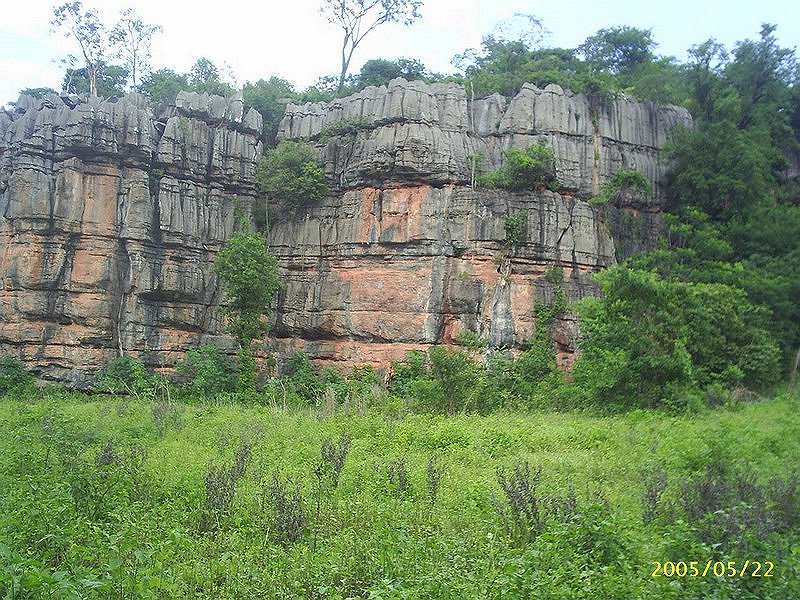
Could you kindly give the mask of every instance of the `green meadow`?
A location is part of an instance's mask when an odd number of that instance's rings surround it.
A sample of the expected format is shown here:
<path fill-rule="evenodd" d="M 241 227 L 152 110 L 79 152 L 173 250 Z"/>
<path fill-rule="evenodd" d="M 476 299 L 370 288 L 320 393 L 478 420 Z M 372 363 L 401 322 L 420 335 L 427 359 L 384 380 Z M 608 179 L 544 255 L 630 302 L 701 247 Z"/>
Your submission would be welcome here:
<path fill-rule="evenodd" d="M 239 402 L 140 401 L 133 398 L 31 390 L 0 399 L 0 596 L 8 598 L 800 598 L 800 514 L 797 469 L 800 452 L 800 395 L 785 393 L 757 402 L 735 402 L 691 414 L 642 409 L 612 415 L 578 411 L 440 415 L 412 414 L 381 405 L 290 408 Z"/>

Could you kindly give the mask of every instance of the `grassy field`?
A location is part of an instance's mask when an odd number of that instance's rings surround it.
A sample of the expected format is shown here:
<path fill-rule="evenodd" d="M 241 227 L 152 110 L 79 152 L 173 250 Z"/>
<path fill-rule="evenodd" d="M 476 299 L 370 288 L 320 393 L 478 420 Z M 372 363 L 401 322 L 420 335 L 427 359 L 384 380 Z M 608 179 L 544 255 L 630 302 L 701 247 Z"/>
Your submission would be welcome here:
<path fill-rule="evenodd" d="M 800 523 L 797 470 L 800 453 L 800 397 L 783 394 L 773 399 L 684 415 L 642 410 L 607 417 L 577 412 L 441 416 L 425 415 L 387 416 L 377 409 L 353 414 L 315 409 L 282 410 L 258 405 L 158 403 L 53 392 L 33 398 L 2 398 L 0 406 L 0 597 L 18 598 L 800 598 Z"/>

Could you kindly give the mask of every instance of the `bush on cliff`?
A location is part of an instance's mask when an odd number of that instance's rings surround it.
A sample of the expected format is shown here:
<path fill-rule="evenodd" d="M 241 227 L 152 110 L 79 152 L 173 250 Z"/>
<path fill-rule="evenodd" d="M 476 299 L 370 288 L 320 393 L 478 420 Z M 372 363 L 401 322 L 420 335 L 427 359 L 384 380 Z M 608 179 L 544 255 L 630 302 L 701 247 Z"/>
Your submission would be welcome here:
<path fill-rule="evenodd" d="M 206 344 L 195 350 L 188 351 L 185 360 L 178 365 L 178 371 L 191 378 L 188 386 L 193 392 L 201 394 L 212 394 L 235 391 L 237 384 L 236 369 L 229 357 L 222 352 L 219 348 L 211 344 Z"/>
<path fill-rule="evenodd" d="M 327 196 L 329 192 L 323 168 L 317 163 L 310 147 L 302 143 L 283 140 L 276 147 L 267 150 L 258 165 L 257 178 L 262 191 L 272 203 L 277 204 L 278 208 L 293 214 L 302 203 L 318 201 Z"/>
<path fill-rule="evenodd" d="M 504 164 L 497 171 L 481 176 L 482 183 L 488 187 L 493 187 L 517 191 L 540 189 L 557 185 L 555 174 L 555 164 L 554 151 L 543 139 L 537 143 L 529 146 L 525 150 L 510 149 L 506 152 Z"/>
<path fill-rule="evenodd" d="M 114 394 L 119 394 L 136 396 L 149 395 L 155 389 L 156 383 L 154 376 L 149 372 L 142 361 L 129 355 L 123 355 L 112 360 L 106 368 L 99 376 L 96 383 L 96 388 L 103 392 Z"/>

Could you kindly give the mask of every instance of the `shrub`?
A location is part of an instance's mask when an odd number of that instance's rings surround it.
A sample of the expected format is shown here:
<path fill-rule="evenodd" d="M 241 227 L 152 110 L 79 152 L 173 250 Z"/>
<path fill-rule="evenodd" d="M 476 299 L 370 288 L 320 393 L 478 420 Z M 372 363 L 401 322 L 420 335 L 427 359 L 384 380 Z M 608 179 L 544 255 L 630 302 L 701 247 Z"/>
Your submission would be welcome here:
<path fill-rule="evenodd" d="M 394 495 L 398 498 L 404 498 L 412 495 L 412 484 L 408 469 L 407 464 L 404 458 L 400 458 L 393 461 L 388 465 L 387 472 L 389 486 Z"/>
<path fill-rule="evenodd" d="M 0 394 L 7 393 L 13 389 L 31 384 L 34 380 L 33 375 L 28 372 L 21 361 L 11 356 L 0 356 Z"/>
<path fill-rule="evenodd" d="M 480 336 L 476 333 L 470 330 L 465 329 L 460 331 L 454 336 L 453 340 L 455 344 L 474 350 L 485 347 L 488 343 L 488 339 Z"/>
<path fill-rule="evenodd" d="M 323 127 L 319 134 L 321 141 L 326 141 L 332 137 L 355 137 L 361 129 L 369 127 L 369 123 L 363 118 L 347 118 L 338 120 L 328 124 Z"/>
<path fill-rule="evenodd" d="M 441 484 L 441 480 L 444 473 L 444 468 L 434 455 L 431 455 L 428 460 L 426 468 L 426 477 L 430 504 L 434 505 L 438 496 L 439 491 Z"/>
<path fill-rule="evenodd" d="M 651 190 L 651 184 L 643 174 L 633 169 L 623 167 L 617 170 L 607 184 L 603 185 L 598 196 L 591 198 L 589 202 L 593 205 L 599 205 L 606 204 L 620 194 L 633 194 L 645 198 L 649 197 Z"/>
<path fill-rule="evenodd" d="M 282 208 L 293 214 L 302 203 L 317 201 L 327 196 L 329 192 L 323 168 L 315 161 L 311 148 L 301 143 L 283 140 L 274 148 L 267 150 L 260 160 L 257 170 L 257 178 L 262 191 Z"/>
<path fill-rule="evenodd" d="M 678 519 L 687 523 L 697 539 L 724 552 L 747 551 L 749 544 L 766 539 L 772 533 L 786 533 L 800 526 L 800 480 L 795 474 L 785 478 L 775 477 L 761 484 L 751 470 L 734 470 L 724 463 L 707 466 L 702 474 L 683 479 L 669 488 L 665 472 L 655 469 L 647 478 L 643 497 L 643 516 L 647 522 L 669 527 Z"/>
<path fill-rule="evenodd" d="M 323 383 L 315 372 L 307 355 L 301 351 L 297 351 L 288 362 L 287 376 L 286 379 L 290 386 L 297 396 L 303 403 L 311 405 L 317 405 L 320 403 L 325 387 Z"/>
<path fill-rule="evenodd" d="M 519 212 L 514 214 L 510 214 L 505 217 L 504 227 L 505 229 L 505 238 L 504 242 L 506 246 L 511 247 L 515 246 L 524 240 L 526 235 L 527 219 L 525 213 Z"/>
<path fill-rule="evenodd" d="M 145 448 L 135 445 L 121 447 L 110 438 L 94 455 L 92 462 L 86 462 L 83 456 L 74 456 L 64 457 L 67 478 L 75 507 L 91 521 L 106 517 L 115 505 L 123 503 L 126 497 L 134 501 L 141 492 L 142 471 L 147 455 Z"/>
<path fill-rule="evenodd" d="M 463 410 L 471 408 L 473 395 L 480 376 L 478 366 L 469 354 L 462 351 L 441 346 L 434 346 L 428 351 L 429 375 L 438 385 L 440 393 L 427 400 L 435 402 L 423 408 L 437 412 L 445 412 L 452 415 L 458 410 Z"/>
<path fill-rule="evenodd" d="M 210 465 L 204 479 L 205 495 L 201 512 L 200 531 L 209 531 L 217 528 L 220 524 L 223 517 L 229 514 L 233 502 L 236 486 L 244 474 L 251 455 L 252 445 L 248 442 L 243 440 L 235 451 L 232 464 Z"/>
<path fill-rule="evenodd" d="M 284 545 L 294 543 L 301 539 L 307 527 L 307 518 L 302 494 L 299 483 L 294 482 L 290 479 L 283 481 L 274 473 L 268 486 L 264 484 L 262 495 L 262 509 L 269 514 L 268 525 L 268 534 L 271 540 Z"/>
<path fill-rule="evenodd" d="M 390 386 L 390 392 L 395 395 L 401 397 L 406 397 L 410 396 L 412 383 L 417 380 L 424 378 L 427 373 L 427 364 L 426 355 L 423 351 L 417 350 L 413 350 L 409 352 L 404 360 L 400 362 L 392 361 L 392 376 Z"/>
<path fill-rule="evenodd" d="M 323 469 L 328 475 L 334 488 L 338 487 L 339 478 L 352 441 L 352 437 L 349 433 L 343 432 L 339 434 L 339 439 L 335 442 L 332 436 L 328 436 L 324 441 L 321 450 L 321 456 Z"/>
<path fill-rule="evenodd" d="M 547 145 L 543 139 L 536 144 L 530 145 L 525 150 L 509 149 L 505 154 L 505 162 L 497 171 L 482 176 L 481 180 L 486 186 L 518 191 L 533 190 L 556 186 L 554 150 Z"/>
<path fill-rule="evenodd" d="M 95 386 L 102 391 L 114 394 L 125 394 L 139 397 L 143 395 L 153 395 L 157 384 L 156 379 L 147 369 L 141 360 L 125 355 L 114 359 L 100 375 Z"/>
<path fill-rule="evenodd" d="M 497 480 L 505 495 L 506 504 L 499 507 L 501 520 L 505 529 L 512 539 L 518 542 L 532 541 L 544 531 L 550 521 L 568 522 L 576 517 L 579 513 L 578 501 L 573 490 L 569 490 L 565 496 L 543 494 L 541 490 L 541 466 L 531 470 L 528 461 L 517 461 L 509 471 L 503 466 L 497 468 Z M 594 498 L 592 503 L 596 503 L 598 499 Z"/>
<path fill-rule="evenodd" d="M 236 370 L 230 358 L 214 345 L 206 344 L 195 350 L 188 351 L 185 360 L 178 365 L 178 371 L 190 377 L 189 387 L 192 391 L 203 394 L 213 394 L 221 392 L 231 392 L 236 390 Z"/>
<path fill-rule="evenodd" d="M 725 285 L 685 283 L 662 279 L 654 273 L 618 267 L 607 269 L 596 276 L 604 297 L 587 299 L 578 306 L 582 317 L 580 348 L 581 352 L 574 368 L 575 381 L 600 402 L 611 401 L 632 406 L 652 406 L 671 403 L 681 390 L 688 387 L 735 381 L 741 376 L 745 385 L 763 387 L 777 380 L 779 349 L 767 333 L 765 315 L 750 303 L 742 291 Z"/>

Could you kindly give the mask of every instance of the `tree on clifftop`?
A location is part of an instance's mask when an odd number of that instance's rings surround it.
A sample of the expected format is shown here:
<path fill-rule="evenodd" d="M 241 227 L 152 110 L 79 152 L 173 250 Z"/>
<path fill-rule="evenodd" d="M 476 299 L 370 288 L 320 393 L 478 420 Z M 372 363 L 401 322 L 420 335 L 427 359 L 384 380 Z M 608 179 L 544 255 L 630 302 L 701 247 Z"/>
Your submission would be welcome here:
<path fill-rule="evenodd" d="M 137 79 L 141 81 L 141 75 L 149 72 L 150 46 L 153 34 L 160 32 L 163 28 L 158 25 L 145 24 L 141 19 L 132 9 L 128 8 L 121 13 L 120 19 L 110 34 L 110 41 L 117 46 L 117 53 L 123 62 L 123 66 L 127 69 L 131 77 L 133 90 L 138 92 Z"/>
<path fill-rule="evenodd" d="M 399 22 L 408 25 L 421 16 L 418 11 L 423 4 L 422 0 L 324 0 L 320 11 L 329 23 L 339 26 L 344 33 L 341 54 L 341 69 L 338 87 L 339 92 L 344 86 L 351 59 L 356 48 L 364 38 L 369 33 L 380 25 L 390 22 Z"/>
<path fill-rule="evenodd" d="M 94 9 L 84 11 L 81 2 L 72 2 L 63 4 L 54 8 L 51 23 L 51 33 L 58 31 L 63 31 L 65 37 L 75 39 L 79 45 L 85 64 L 86 72 L 89 82 L 89 94 L 97 97 L 97 72 L 103 61 L 106 48 L 105 29 Z M 66 62 L 72 66 L 76 59 L 75 55 L 68 55 Z"/>

